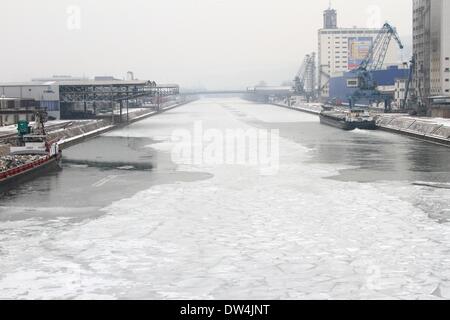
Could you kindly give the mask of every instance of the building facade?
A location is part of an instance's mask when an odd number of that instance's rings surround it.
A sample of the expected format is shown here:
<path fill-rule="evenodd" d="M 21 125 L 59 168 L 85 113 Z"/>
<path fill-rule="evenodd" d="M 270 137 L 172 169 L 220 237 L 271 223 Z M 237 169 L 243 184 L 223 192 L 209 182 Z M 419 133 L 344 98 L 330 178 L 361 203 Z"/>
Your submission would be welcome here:
<path fill-rule="evenodd" d="M 47 110 L 50 117 L 57 119 L 59 119 L 60 115 L 59 92 L 59 86 L 55 83 L 51 82 L 47 83 L 31 82 L 24 83 L 16 83 L 0 84 L 0 96 L 17 99 L 18 100 L 35 100 L 40 108 L 43 108 Z"/>
<path fill-rule="evenodd" d="M 0 83 L 0 97 L 22 100 L 28 99 L 37 101 L 37 107 L 46 110 L 51 119 L 93 119 L 101 117 L 110 117 L 115 111 L 120 112 L 124 108 L 141 106 L 145 100 L 156 100 L 158 107 L 166 97 L 179 95 L 179 86 L 175 84 L 157 84 L 153 81 L 137 80 L 125 81 L 101 77 L 94 80 L 85 79 L 79 80 L 72 78 L 68 79 L 52 78 L 35 79 L 31 82 L 17 83 Z"/>
<path fill-rule="evenodd" d="M 397 79 L 395 80 L 394 91 L 394 97 L 395 109 L 401 109 L 403 106 L 405 102 L 406 96 L 406 91 L 408 79 Z"/>
<path fill-rule="evenodd" d="M 418 105 L 419 111 L 425 113 L 430 116 L 450 117 L 450 6 L 450 2 L 447 0 L 413 0 L 413 49 L 415 60 L 415 66 L 413 83 L 414 93 L 418 100 Z"/>
<path fill-rule="evenodd" d="M 19 120 L 33 121 L 35 113 L 38 107 L 37 101 L 30 99 L 8 98 L 2 96 L 0 99 L 0 127 L 2 126 L 15 125 Z"/>
<path fill-rule="evenodd" d="M 330 23 L 330 21 L 337 21 L 337 15 L 335 10 L 327 9 L 324 14 L 324 27 L 318 31 L 318 63 L 319 73 L 318 80 L 319 94 L 322 98 L 326 98 L 330 97 L 329 84 L 331 78 L 337 76 L 341 76 L 346 72 L 356 69 L 359 65 L 367 56 L 372 45 L 381 29 L 359 28 L 338 28 L 337 25 Z M 384 66 L 386 67 L 399 64 L 399 50 L 395 43 L 391 42 L 387 52 Z M 336 18 L 331 18 L 333 11 Z"/>
<path fill-rule="evenodd" d="M 400 108 L 402 100 L 404 100 L 406 81 L 409 74 L 409 69 L 396 66 L 392 66 L 382 70 L 377 70 L 373 72 L 373 78 L 376 82 L 380 91 L 392 97 L 393 108 Z M 358 89 L 358 80 L 353 72 L 346 72 L 341 76 L 332 77 L 329 82 L 330 92 L 329 100 L 336 104 L 347 104 L 350 98 Z M 357 102 L 362 106 L 368 106 L 371 101 L 361 99 Z"/>

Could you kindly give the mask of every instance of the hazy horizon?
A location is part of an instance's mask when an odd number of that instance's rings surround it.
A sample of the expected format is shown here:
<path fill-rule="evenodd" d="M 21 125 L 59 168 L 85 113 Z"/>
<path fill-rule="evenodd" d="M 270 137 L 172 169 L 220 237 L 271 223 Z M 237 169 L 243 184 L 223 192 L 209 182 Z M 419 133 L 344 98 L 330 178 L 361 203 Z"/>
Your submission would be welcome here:
<path fill-rule="evenodd" d="M 162 83 L 177 83 L 186 88 L 203 87 L 210 89 L 227 89 L 244 88 L 263 80 L 272 85 L 277 85 L 294 77 L 305 54 L 317 50 L 317 30 L 322 27 L 322 13 L 328 6 L 328 0 L 321 0 L 310 3 L 294 0 L 189 0 L 133 0 L 117 3 L 109 1 L 65 0 L 20 0 L 2 3 L 4 15 L 0 21 L 3 45 L 0 82 L 27 81 L 33 78 L 60 75 L 87 76 L 112 75 L 122 79 L 128 71 L 133 71 L 137 78 L 152 80 Z M 394 7 L 391 0 L 366 0 L 358 1 L 336 0 L 331 4 L 338 12 L 338 27 L 363 27 L 379 25 L 387 21 L 396 26 L 402 39 L 407 43 L 411 43 L 412 25 L 412 0 L 397 0 Z"/>

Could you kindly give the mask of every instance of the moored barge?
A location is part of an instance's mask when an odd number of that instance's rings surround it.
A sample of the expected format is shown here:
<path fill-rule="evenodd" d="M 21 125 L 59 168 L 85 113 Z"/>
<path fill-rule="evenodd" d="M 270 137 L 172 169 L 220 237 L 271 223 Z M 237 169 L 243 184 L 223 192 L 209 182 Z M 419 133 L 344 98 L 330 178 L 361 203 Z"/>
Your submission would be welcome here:
<path fill-rule="evenodd" d="M 325 109 L 320 114 L 320 122 L 323 124 L 339 128 L 344 130 L 349 131 L 357 129 L 372 130 L 376 130 L 376 124 L 375 120 L 367 111 L 354 109 L 350 111 L 340 111 Z"/>
<path fill-rule="evenodd" d="M 46 172 L 60 168 L 60 164 L 62 155 L 59 149 L 58 141 L 48 141 L 44 128 L 45 114 L 40 110 L 36 115 L 36 120 L 33 128 L 29 127 L 27 122 L 23 121 L 18 123 L 18 137 L 16 145 L 11 147 L 11 151 L 9 155 L 0 158 L 0 192 L 7 190 L 20 183 L 33 178 Z"/>

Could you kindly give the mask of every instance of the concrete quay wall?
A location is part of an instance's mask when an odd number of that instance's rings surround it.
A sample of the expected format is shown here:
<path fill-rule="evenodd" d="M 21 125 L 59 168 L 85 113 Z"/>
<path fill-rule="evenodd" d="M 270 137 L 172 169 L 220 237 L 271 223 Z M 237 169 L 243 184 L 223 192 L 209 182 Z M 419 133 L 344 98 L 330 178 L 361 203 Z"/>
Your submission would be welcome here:
<path fill-rule="evenodd" d="M 285 108 L 292 110 L 303 112 L 311 114 L 318 115 L 320 114 L 321 110 L 313 108 L 306 106 L 301 106 L 295 105 L 289 106 L 285 104 L 277 103 L 271 103 L 272 105 L 280 107 Z"/>
<path fill-rule="evenodd" d="M 122 122 L 112 124 L 110 120 L 103 119 L 95 122 L 96 123 L 91 123 L 60 132 L 56 132 L 49 134 L 51 139 L 57 139 L 61 140 L 59 143 L 61 149 L 67 148 L 117 128 L 121 128 L 133 123 L 156 115 L 192 102 L 193 100 L 187 100 L 176 104 L 165 107 L 159 111 L 149 110 L 145 110 L 129 113 L 128 122 L 126 113 L 122 115 Z"/>
<path fill-rule="evenodd" d="M 410 136 L 411 137 L 442 145 L 450 146 L 450 121 L 443 121 L 443 119 L 422 118 L 398 115 L 392 115 L 384 114 L 376 116 L 376 122 L 379 129 Z"/>

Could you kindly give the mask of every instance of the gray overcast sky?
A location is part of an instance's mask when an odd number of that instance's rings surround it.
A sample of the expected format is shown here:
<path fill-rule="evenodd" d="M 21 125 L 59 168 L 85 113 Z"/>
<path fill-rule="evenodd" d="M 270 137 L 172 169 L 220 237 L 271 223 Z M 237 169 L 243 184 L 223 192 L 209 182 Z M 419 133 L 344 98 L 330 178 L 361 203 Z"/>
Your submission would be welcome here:
<path fill-rule="evenodd" d="M 70 74 L 76 76 L 112 75 L 123 78 L 128 70 L 132 70 L 138 78 L 177 83 L 187 87 L 202 86 L 211 89 L 244 88 L 263 80 L 276 85 L 293 78 L 305 54 L 317 50 L 317 30 L 322 26 L 322 11 L 328 7 L 328 0 L 303 1 L 299 0 L 129 0 L 125 1 L 103 0 L 0 0 L 1 6 L 0 30 L 2 44 L 0 54 L 0 81 L 26 81 L 33 77 L 50 76 L 54 74 Z M 347 27 L 380 24 L 387 20 L 397 27 L 401 37 L 408 43 L 412 33 L 412 0 L 334 0 L 333 5 L 338 11 L 338 26 Z M 77 20 L 77 7 L 82 13 Z M 377 19 L 377 7 L 380 13 Z"/>

